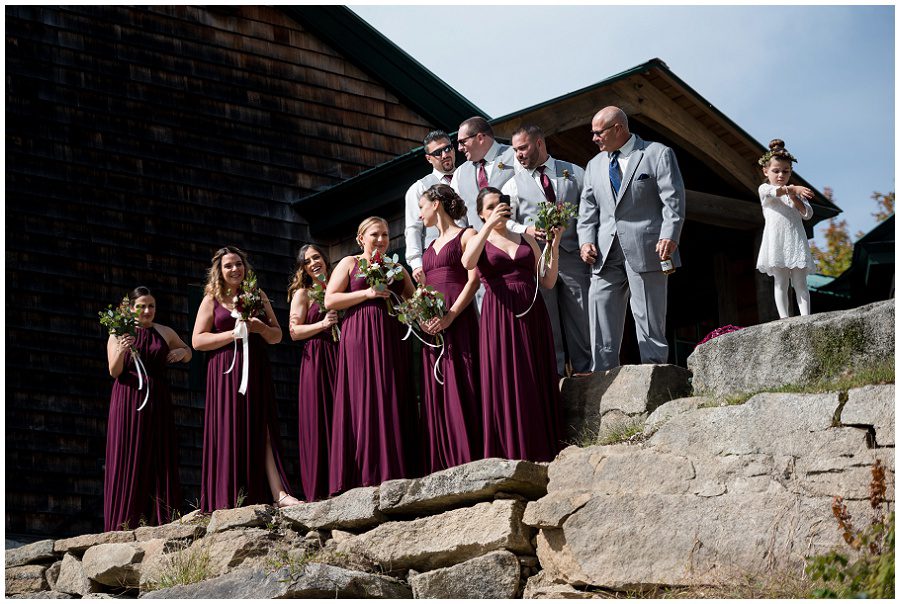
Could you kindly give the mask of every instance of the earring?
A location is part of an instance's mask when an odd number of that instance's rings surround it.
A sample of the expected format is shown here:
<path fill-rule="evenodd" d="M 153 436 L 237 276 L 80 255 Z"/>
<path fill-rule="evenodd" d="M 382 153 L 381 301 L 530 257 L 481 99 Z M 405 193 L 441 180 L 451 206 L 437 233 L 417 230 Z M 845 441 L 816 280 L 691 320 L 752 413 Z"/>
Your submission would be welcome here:
<path fill-rule="evenodd" d="M 357 243 L 359 247 L 361 250 L 364 249 L 362 242 L 359 240 L 357 240 Z"/>

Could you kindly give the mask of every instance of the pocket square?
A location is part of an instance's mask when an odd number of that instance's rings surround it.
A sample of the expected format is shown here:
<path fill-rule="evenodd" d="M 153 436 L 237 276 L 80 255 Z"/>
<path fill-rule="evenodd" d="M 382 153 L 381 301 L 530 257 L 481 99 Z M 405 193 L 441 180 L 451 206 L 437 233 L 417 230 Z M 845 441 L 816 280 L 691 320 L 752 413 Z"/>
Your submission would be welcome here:
<path fill-rule="evenodd" d="M 639 175 L 637 179 L 639 181 L 647 179 L 650 177 L 649 174 L 645 173 L 643 173 Z"/>

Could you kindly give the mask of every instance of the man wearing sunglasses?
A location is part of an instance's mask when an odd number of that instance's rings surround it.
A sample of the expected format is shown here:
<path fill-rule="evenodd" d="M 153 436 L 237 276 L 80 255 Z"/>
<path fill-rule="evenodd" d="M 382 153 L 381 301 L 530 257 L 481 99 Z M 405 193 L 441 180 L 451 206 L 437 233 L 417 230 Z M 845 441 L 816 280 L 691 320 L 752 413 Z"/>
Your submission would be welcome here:
<path fill-rule="evenodd" d="M 424 284 L 425 276 L 422 267 L 422 254 L 429 244 L 439 235 L 435 227 L 425 228 L 421 220 L 418 202 L 424 192 L 434 184 L 450 184 L 456 162 L 455 152 L 448 134 L 441 130 L 435 130 L 427 134 L 423 142 L 426 161 L 433 167 L 432 172 L 410 186 L 405 196 L 405 223 L 406 261 L 412 270 L 412 275 L 417 283 Z"/>
<path fill-rule="evenodd" d="M 499 189 L 514 176 L 516 169 L 515 151 L 509 146 L 496 142 L 491 126 L 483 117 L 477 116 L 461 122 L 458 132 L 458 150 L 465 154 L 467 161 L 460 165 L 454 174 L 451 185 L 465 202 L 468 210 L 467 214 L 468 224 L 479 231 L 484 223 L 478 216 L 476 208 L 476 199 L 481 187 L 490 186 Z"/>

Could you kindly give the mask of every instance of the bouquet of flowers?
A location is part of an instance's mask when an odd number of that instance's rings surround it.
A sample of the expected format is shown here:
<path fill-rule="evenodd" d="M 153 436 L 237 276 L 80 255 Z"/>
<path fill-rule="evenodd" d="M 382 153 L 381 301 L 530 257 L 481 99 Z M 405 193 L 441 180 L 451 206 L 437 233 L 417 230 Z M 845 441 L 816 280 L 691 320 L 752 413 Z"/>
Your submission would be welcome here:
<path fill-rule="evenodd" d="M 107 309 L 99 312 L 100 324 L 105 327 L 110 335 L 117 336 L 128 336 L 136 337 L 139 324 L 139 312 L 131 308 L 128 298 L 124 297 L 116 307 L 109 305 Z M 135 363 L 139 381 L 138 390 L 143 390 L 147 372 L 136 348 L 132 345 L 129 349 Z M 149 399 L 149 377 L 144 400 L 137 410 L 141 411 Z"/>
<path fill-rule="evenodd" d="M 246 321 L 254 317 L 265 317 L 265 311 L 255 273 L 250 269 L 241 285 L 240 293 L 233 298 L 234 308 L 233 316 L 237 319 Z"/>
<path fill-rule="evenodd" d="M 124 297 L 116 307 L 109 305 L 107 309 L 99 312 L 100 322 L 103 327 L 105 327 L 110 335 L 119 336 L 128 335 L 135 336 L 137 332 L 137 328 L 139 324 L 139 312 L 131 309 L 128 298 Z M 132 346 L 132 353 L 137 355 L 137 352 Z"/>
<path fill-rule="evenodd" d="M 320 274 L 316 276 L 316 281 L 309 290 L 309 296 L 323 311 L 327 311 L 324 300 L 325 300 L 326 279 L 324 275 Z M 337 324 L 334 324 L 331 329 L 332 337 L 334 342 L 338 342 L 340 339 L 340 332 Z"/>
<path fill-rule="evenodd" d="M 371 262 L 364 258 L 360 258 L 358 266 L 359 272 L 354 276 L 357 278 L 365 278 L 368 285 L 378 291 L 383 291 L 398 277 L 402 275 L 403 271 L 402 267 L 399 263 L 398 255 L 394 254 L 391 258 L 376 250 L 372 257 Z M 395 315 L 390 299 L 385 299 L 389 314 Z"/>
<path fill-rule="evenodd" d="M 548 202 L 540 202 L 537 214 L 536 227 L 545 230 L 547 239 L 547 244 L 541 256 L 541 274 L 544 275 L 551 261 L 552 247 L 555 235 L 553 229 L 566 227 L 571 219 L 577 215 L 577 208 L 562 201 L 554 203 Z"/>
<path fill-rule="evenodd" d="M 435 318 L 442 318 L 447 310 L 443 294 L 430 286 L 419 285 L 412 296 L 398 305 L 398 313 L 397 317 L 400 322 L 408 326 L 407 334 L 403 337 L 403 341 L 412 333 L 425 344 L 431 347 L 442 347 L 441 352 L 437 359 L 433 368 L 434 375 L 439 384 L 444 384 L 439 374 L 438 366 L 443 354 L 443 336 L 439 332 L 436 336 L 438 345 L 431 344 L 422 339 L 414 330 L 415 325 L 425 323 Z"/>
<path fill-rule="evenodd" d="M 400 303 L 397 308 L 398 313 L 397 317 L 400 322 L 406 324 L 413 330 L 414 324 L 425 323 L 434 318 L 441 318 L 446 313 L 444 295 L 430 286 L 419 285 L 410 298 Z"/>

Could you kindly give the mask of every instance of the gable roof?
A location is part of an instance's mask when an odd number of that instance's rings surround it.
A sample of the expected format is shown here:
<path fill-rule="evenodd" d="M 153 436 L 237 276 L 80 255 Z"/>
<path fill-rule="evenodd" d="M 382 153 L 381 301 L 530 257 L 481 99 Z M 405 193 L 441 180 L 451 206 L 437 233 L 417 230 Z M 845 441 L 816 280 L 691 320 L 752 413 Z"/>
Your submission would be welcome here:
<path fill-rule="evenodd" d="M 736 173 L 735 183 L 747 188 L 755 197 L 759 177 L 755 171 L 756 161 L 767 149 L 669 70 L 662 60 L 655 58 L 640 65 L 578 90 L 495 119 L 488 118 L 498 135 L 508 134 L 525 121 L 541 124 L 547 135 L 572 127 L 573 116 L 566 107 L 577 108 L 582 120 L 588 123 L 598 107 L 594 99 L 608 89 L 614 96 L 624 89 L 620 85 L 630 79 L 639 79 L 641 86 L 650 85 L 654 90 L 644 90 L 636 96 L 636 104 L 643 103 L 643 95 L 677 104 L 680 122 L 698 125 L 707 139 L 721 141 L 702 155 Z M 330 188 L 294 201 L 293 208 L 309 221 L 311 229 L 321 235 L 328 235 L 339 227 L 355 221 L 391 203 L 399 203 L 410 185 L 430 171 L 422 156 L 423 148 L 419 146 L 406 153 Z M 793 179 L 815 191 L 816 197 L 811 201 L 815 216 L 808 222 L 808 231 L 819 221 L 838 215 L 841 209 L 794 172 Z M 335 213 L 335 207 L 343 200 L 354 200 L 353 205 L 343 204 L 342 213 Z M 549 128 L 544 126 L 548 121 L 553 121 Z"/>

